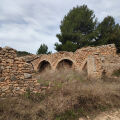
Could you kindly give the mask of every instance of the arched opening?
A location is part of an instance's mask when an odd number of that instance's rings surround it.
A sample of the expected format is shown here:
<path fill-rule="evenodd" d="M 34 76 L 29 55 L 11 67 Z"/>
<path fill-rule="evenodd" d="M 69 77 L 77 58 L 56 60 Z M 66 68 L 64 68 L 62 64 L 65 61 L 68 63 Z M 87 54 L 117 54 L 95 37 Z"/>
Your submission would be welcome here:
<path fill-rule="evenodd" d="M 61 60 L 58 64 L 56 68 L 58 69 L 56 70 L 65 69 L 69 69 L 73 68 L 73 62 L 71 60 L 67 59 L 62 59 L 64 60 Z"/>
<path fill-rule="evenodd" d="M 49 62 L 45 60 L 40 63 L 38 68 L 39 72 L 43 72 L 47 71 L 51 69 L 51 66 Z"/>

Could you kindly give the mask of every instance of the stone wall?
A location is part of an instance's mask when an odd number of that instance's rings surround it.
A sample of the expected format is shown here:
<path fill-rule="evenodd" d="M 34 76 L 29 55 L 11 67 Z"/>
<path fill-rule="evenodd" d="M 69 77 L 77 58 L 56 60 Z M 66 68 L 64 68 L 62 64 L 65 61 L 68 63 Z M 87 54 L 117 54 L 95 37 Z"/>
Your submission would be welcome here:
<path fill-rule="evenodd" d="M 75 60 L 77 64 L 80 68 L 81 70 L 82 68 L 82 64 L 84 63 L 85 59 L 89 58 L 88 57 L 93 55 L 94 57 L 94 54 L 98 54 L 104 56 L 110 56 L 108 55 L 116 56 L 116 48 L 114 44 L 109 44 L 111 45 L 105 45 L 94 47 L 88 47 L 80 49 L 79 49 L 74 53 L 75 55 Z"/>
<path fill-rule="evenodd" d="M 108 55 L 116 56 L 116 48 L 114 44 L 109 44 L 111 45 L 106 45 L 95 47 L 88 47 L 80 49 L 79 48 L 76 52 L 72 53 L 74 52 L 58 52 L 53 54 L 47 55 L 42 55 L 35 57 L 37 58 L 32 61 L 31 62 L 34 68 L 34 70 L 39 71 L 39 66 L 41 63 L 41 62 L 45 60 L 45 61 L 49 62 L 50 66 L 51 66 L 51 70 L 53 70 L 53 71 L 57 69 L 57 65 L 63 60 L 65 59 L 69 60 L 73 62 L 73 68 L 77 70 L 81 71 L 85 60 L 90 56 L 96 54 L 98 54 L 104 56 L 110 56 Z"/>
<path fill-rule="evenodd" d="M 31 64 L 26 63 L 23 58 L 18 58 L 16 54 L 16 50 L 13 49 L 8 47 L 4 47 L 6 48 L 0 48 L 0 96 L 9 95 L 14 95 L 21 94 L 26 90 L 29 85 L 30 82 L 34 83 L 34 80 L 31 81 L 30 78 L 32 78 L 33 69 L 31 65 Z"/>
<path fill-rule="evenodd" d="M 95 54 L 90 56 L 89 56 L 87 60 L 87 66 L 88 74 L 88 78 L 93 79 L 101 79 L 101 78 L 106 76 L 107 77 L 111 77 L 113 74 L 113 72 L 120 69 L 120 58 L 117 54 L 113 56 L 113 55 L 104 56 L 100 54 Z"/>
<path fill-rule="evenodd" d="M 111 76 L 115 70 L 116 70 L 120 69 L 120 56 L 118 55 L 114 56 L 114 57 L 110 55 L 111 56 L 106 56 L 102 57 L 102 66 L 104 70 L 104 74 L 107 76 Z"/>
<path fill-rule="evenodd" d="M 45 55 L 34 55 L 23 57 L 17 57 L 16 52 L 17 51 L 13 49 L 8 47 L 2 48 L 0 48 L 0 96 L 4 96 L 8 95 L 13 96 L 17 95 L 22 94 L 29 88 L 32 92 L 39 92 L 41 91 L 41 87 L 37 80 L 32 77 L 32 76 L 35 72 L 39 72 L 44 68 L 49 66 L 49 69 L 53 71 L 58 70 L 59 66 L 63 66 L 63 68 L 72 69 L 74 69 L 82 72 L 83 71 L 87 72 L 88 78 L 96 79 L 100 79 L 103 75 L 111 76 L 114 70 L 120 69 L 120 56 L 116 54 L 116 50 L 115 45 L 111 44 L 112 45 L 106 45 L 95 47 L 88 47 L 80 49 L 73 53 L 74 52 L 58 52 L 53 54 Z"/>

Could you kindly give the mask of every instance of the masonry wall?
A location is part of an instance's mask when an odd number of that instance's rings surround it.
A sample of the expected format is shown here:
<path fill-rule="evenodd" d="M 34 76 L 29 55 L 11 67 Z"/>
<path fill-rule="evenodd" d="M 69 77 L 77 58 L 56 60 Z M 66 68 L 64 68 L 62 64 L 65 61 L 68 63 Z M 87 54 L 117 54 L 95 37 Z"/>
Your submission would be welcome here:
<path fill-rule="evenodd" d="M 21 94 L 23 94 L 28 88 L 33 92 L 39 92 L 41 91 L 41 87 L 39 83 L 38 83 L 36 79 L 32 78 L 32 76 L 34 73 L 34 71 L 38 72 L 39 70 L 39 66 L 41 62 L 45 60 L 49 63 L 50 67 L 53 71 L 57 69 L 57 67 L 62 60 L 68 60 L 72 62 L 72 68 L 76 70 L 82 71 L 86 69 L 88 76 L 88 78 L 97 79 L 101 78 L 105 73 L 108 76 L 112 75 L 113 71 L 119 69 L 120 69 L 120 56 L 116 54 L 116 50 L 115 45 L 111 44 L 113 45 L 105 45 L 97 47 L 88 47 L 80 49 L 73 53 L 74 52 L 58 52 L 53 54 L 47 55 L 42 55 L 38 56 L 34 55 L 26 57 L 20 57 L 22 58 L 17 57 L 16 52 L 17 51 L 13 49 L 8 47 L 2 48 L 0 48 L 0 96 L 15 96 Z M 71 63 L 69 64 L 65 63 L 65 68 L 66 66 L 67 65 L 71 65 Z"/>
<path fill-rule="evenodd" d="M 106 56 L 102 57 L 102 66 L 104 70 L 104 74 L 107 76 L 111 76 L 113 73 L 115 71 L 120 69 L 120 56 L 117 55 L 113 57 L 114 56 L 109 55 L 111 56 Z"/>
<path fill-rule="evenodd" d="M 101 79 L 101 78 L 106 76 L 107 77 L 112 77 L 114 71 L 119 70 L 120 68 L 120 57 L 118 55 L 112 56 L 114 55 L 102 56 L 99 54 L 95 54 L 90 56 L 89 56 L 87 60 L 88 66 L 87 65 L 88 74 L 88 78 L 93 79 Z"/>
<path fill-rule="evenodd" d="M 111 45 L 106 45 L 95 47 L 88 47 L 80 49 L 79 48 L 76 52 L 72 53 L 74 52 L 58 52 L 53 54 L 47 55 L 41 55 L 37 57 L 38 58 L 30 62 L 33 64 L 34 70 L 38 71 L 38 68 L 40 67 L 38 67 L 40 63 L 44 60 L 48 61 L 50 63 L 51 67 L 52 70 L 56 70 L 56 68 L 59 63 L 60 62 L 64 59 L 67 59 L 72 61 L 73 63 L 73 68 L 76 68 L 74 69 L 81 71 L 82 69 L 82 65 L 83 67 L 84 62 L 90 55 L 94 55 L 94 53 L 104 56 L 108 56 L 110 55 L 115 56 L 116 54 L 116 48 L 114 44 L 109 44 Z"/>
<path fill-rule="evenodd" d="M 114 44 L 109 44 L 111 45 L 104 45 L 96 47 L 88 47 L 80 49 L 79 49 L 74 53 L 75 55 L 75 60 L 77 64 L 80 68 L 81 70 L 82 68 L 82 64 L 84 63 L 85 59 L 86 59 L 90 56 L 94 56 L 96 53 L 96 55 L 107 56 L 111 55 L 112 56 L 116 56 L 116 48 Z"/>
<path fill-rule="evenodd" d="M 16 50 L 13 49 L 8 47 L 4 47 L 6 48 L 0 48 L 0 96 L 8 95 L 12 96 L 12 95 L 14 96 L 20 94 L 21 94 L 26 91 L 27 87 L 28 88 L 31 84 L 33 89 L 34 87 L 37 82 L 34 80 L 30 78 L 32 78 L 33 68 L 31 65 L 31 64 L 26 63 L 22 58 L 18 58 L 16 54 Z"/>

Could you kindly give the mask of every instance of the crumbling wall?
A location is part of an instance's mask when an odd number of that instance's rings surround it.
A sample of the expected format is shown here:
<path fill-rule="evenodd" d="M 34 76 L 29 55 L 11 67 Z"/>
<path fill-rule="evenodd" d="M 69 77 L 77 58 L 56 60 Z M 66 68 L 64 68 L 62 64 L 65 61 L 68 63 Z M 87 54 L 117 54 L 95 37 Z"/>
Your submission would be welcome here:
<path fill-rule="evenodd" d="M 116 56 L 116 48 L 114 44 L 109 44 L 111 45 L 105 45 L 94 47 L 88 47 L 80 49 L 79 49 L 74 53 L 75 55 L 75 60 L 77 64 L 77 66 L 79 66 L 81 70 L 82 68 L 81 67 L 84 61 L 85 59 L 92 55 L 97 54 L 104 56 L 110 56 L 108 55 Z"/>
<path fill-rule="evenodd" d="M 111 77 L 113 74 L 113 72 L 120 69 L 120 57 L 118 55 L 112 56 L 114 55 L 102 56 L 99 54 L 95 54 L 90 56 L 89 56 L 87 60 L 87 66 L 88 74 L 88 78 L 93 79 L 91 78 L 96 79 L 100 79 L 104 77 Z"/>
<path fill-rule="evenodd" d="M 114 44 L 109 44 L 111 45 L 106 45 L 95 47 L 88 47 L 80 49 L 79 48 L 76 52 L 72 53 L 74 52 L 65 52 L 65 51 L 54 53 L 55 54 L 43 55 L 37 56 L 36 59 L 35 59 L 32 61 L 30 62 L 33 64 L 34 70 L 38 71 L 38 67 L 40 63 L 44 60 L 49 62 L 51 66 L 52 71 L 53 70 L 56 70 L 57 66 L 61 61 L 65 59 L 68 60 L 72 61 L 73 63 L 73 68 L 77 69 L 75 70 L 80 70 L 83 68 L 81 67 L 83 63 L 85 60 L 86 59 L 91 55 L 93 55 L 95 53 L 99 54 L 103 56 L 108 56 L 110 55 L 115 56 L 116 54 L 116 48 Z"/>
<path fill-rule="evenodd" d="M 110 55 L 111 56 L 103 56 L 102 59 L 102 64 L 104 71 L 105 76 L 109 76 L 108 77 L 112 75 L 114 71 L 115 71 L 119 69 L 120 69 L 120 56 L 118 55 L 114 56 L 114 57 Z"/>
<path fill-rule="evenodd" d="M 16 52 L 17 51 L 13 49 L 8 47 L 2 48 L 0 48 L 0 96 L 8 95 L 13 96 L 17 95 L 22 94 L 29 88 L 32 92 L 40 92 L 41 90 L 40 85 L 37 81 L 36 79 L 32 78 L 32 74 L 36 71 L 41 71 L 40 69 L 44 68 L 46 64 L 42 64 L 44 60 L 45 61 L 44 63 L 48 62 L 49 66 L 49 69 L 54 70 L 58 69 L 59 65 L 64 67 L 68 69 L 73 69 L 87 72 L 88 78 L 98 79 L 105 75 L 109 76 L 112 75 L 113 71 L 120 68 L 120 56 L 116 54 L 116 48 L 114 44 L 110 44 L 112 45 L 106 45 L 95 47 L 88 47 L 80 49 L 73 53 L 74 52 L 58 52 L 53 54 L 36 56 L 37 55 L 28 56 L 24 58 L 25 57 L 17 57 Z"/>
<path fill-rule="evenodd" d="M 31 81 L 33 69 L 31 65 L 31 64 L 26 63 L 22 58 L 18 58 L 16 54 L 16 50 L 13 49 L 8 47 L 4 47 L 6 48 L 0 48 L 0 96 L 8 95 L 12 96 L 13 95 L 22 94 L 26 90 L 29 85 L 29 83 L 30 83 L 34 84 L 34 80 Z"/>

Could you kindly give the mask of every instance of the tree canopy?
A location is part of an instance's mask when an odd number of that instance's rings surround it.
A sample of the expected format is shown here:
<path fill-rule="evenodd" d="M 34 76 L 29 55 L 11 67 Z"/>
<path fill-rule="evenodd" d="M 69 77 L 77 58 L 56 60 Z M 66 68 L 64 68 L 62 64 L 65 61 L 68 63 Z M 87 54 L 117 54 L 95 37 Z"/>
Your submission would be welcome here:
<path fill-rule="evenodd" d="M 99 33 L 95 42 L 94 45 L 101 45 L 110 44 L 114 43 L 116 46 L 118 50 L 119 53 L 120 51 L 120 28 L 119 24 L 116 24 L 114 18 L 112 16 L 108 16 L 106 17 L 105 17 L 103 21 L 98 25 L 97 29 L 98 33 Z"/>
<path fill-rule="evenodd" d="M 71 51 L 75 51 L 75 50 L 84 46 L 86 46 L 90 44 L 91 44 L 91 43 L 94 38 L 95 31 L 97 20 L 95 17 L 95 15 L 93 11 L 89 9 L 86 5 L 82 5 L 84 6 L 78 6 L 69 11 L 70 12 L 66 15 L 61 23 L 60 27 L 61 33 L 56 35 L 58 36 L 57 37 L 61 43 L 61 44 L 56 43 L 55 46 L 57 47 L 55 48 L 57 51 L 68 50 L 63 48 L 67 48 L 69 42 L 69 46 L 71 43 Z M 68 49 L 70 49 L 69 47 Z"/>
<path fill-rule="evenodd" d="M 37 50 L 37 54 L 50 54 L 52 52 L 48 52 L 48 48 L 47 45 L 43 44 L 41 44 L 39 49 Z"/>
<path fill-rule="evenodd" d="M 87 5 L 82 5 L 84 6 L 79 6 L 75 7 L 71 10 L 68 13 L 61 22 L 60 29 L 61 33 L 56 35 L 60 43 L 55 43 L 55 49 L 58 51 L 73 51 L 73 53 L 76 49 L 87 46 L 93 46 L 109 44 L 114 43 L 118 49 L 119 52 L 120 50 L 120 28 L 119 24 L 116 24 L 114 18 L 110 16 L 105 17 L 103 21 L 100 23 L 97 22 L 97 18 L 95 16 L 94 12 L 87 7 Z"/>

